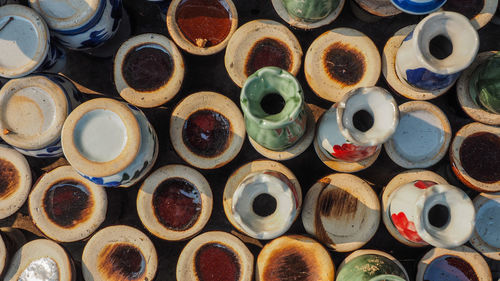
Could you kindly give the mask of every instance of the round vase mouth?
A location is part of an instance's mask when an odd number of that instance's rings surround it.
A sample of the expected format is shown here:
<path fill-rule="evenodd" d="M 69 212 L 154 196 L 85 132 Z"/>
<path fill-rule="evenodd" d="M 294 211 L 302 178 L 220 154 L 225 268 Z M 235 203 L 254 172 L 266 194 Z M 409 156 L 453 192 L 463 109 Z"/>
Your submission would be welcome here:
<path fill-rule="evenodd" d="M 444 75 L 456 73 L 463 70 L 469 66 L 475 59 L 479 49 L 479 37 L 476 30 L 465 16 L 455 12 L 436 12 L 423 19 L 415 28 L 412 36 L 417 37 L 414 41 L 416 52 L 416 56 L 427 69 L 435 73 Z M 440 49 L 444 45 L 449 45 L 450 49 Z M 440 53 L 435 56 L 433 49 Z M 435 42 L 432 40 L 441 40 L 441 42 Z M 439 56 L 443 58 L 435 57 Z"/>
<path fill-rule="evenodd" d="M 446 2 L 446 0 L 426 0 L 422 1 L 422 0 L 418 1 L 412 0 L 391 0 L 392 4 L 393 4 L 399 9 L 406 13 L 418 15 L 422 15 L 434 12 L 444 5 Z"/>
<path fill-rule="evenodd" d="M 375 146 L 385 142 L 394 134 L 399 122 L 399 109 L 397 103 L 388 91 L 379 87 L 362 87 L 351 91 L 344 96 L 343 100 L 336 104 L 337 108 L 336 118 L 340 131 L 345 138 L 357 145 L 364 146 Z"/>
<path fill-rule="evenodd" d="M 240 101 L 245 117 L 251 119 L 264 129 L 277 129 L 292 123 L 304 109 L 304 100 L 303 91 L 297 79 L 291 73 L 277 67 L 264 67 L 252 74 L 246 81 L 241 92 Z M 278 94 L 283 99 L 285 104 L 279 113 L 273 114 L 267 113 L 262 107 L 261 102 L 266 96 L 271 94 Z"/>

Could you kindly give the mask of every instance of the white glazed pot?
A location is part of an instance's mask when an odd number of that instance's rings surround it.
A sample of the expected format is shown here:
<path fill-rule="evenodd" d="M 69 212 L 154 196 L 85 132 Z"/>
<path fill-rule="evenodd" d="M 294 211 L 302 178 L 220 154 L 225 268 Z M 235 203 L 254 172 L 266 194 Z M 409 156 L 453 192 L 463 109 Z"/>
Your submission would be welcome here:
<path fill-rule="evenodd" d="M 385 89 L 378 87 L 364 87 L 353 90 L 346 94 L 342 100 L 330 108 L 323 116 L 320 121 L 316 138 L 322 153 L 330 159 L 336 159 L 348 162 L 356 162 L 367 158 L 373 155 L 381 148 L 381 144 L 391 137 L 397 127 L 399 120 L 399 110 L 396 102 L 390 93 Z M 355 114 L 361 111 L 365 111 L 373 117 L 373 125 L 366 131 L 362 131 L 355 127 L 353 120 Z"/>
<path fill-rule="evenodd" d="M 396 71 L 399 79 L 407 82 L 411 85 L 419 89 L 431 91 L 445 89 L 451 86 L 458 79 L 460 72 L 469 66 L 475 58 L 479 47 L 479 38 L 476 30 L 465 16 L 454 12 L 436 12 L 424 18 L 404 40 L 397 52 L 396 59 Z M 431 54 L 432 45 L 430 41 L 439 36 L 444 36 L 450 41 L 452 48 L 451 53 L 447 56 L 443 53 L 444 58 L 440 59 Z M 441 47 L 436 41 L 435 48 Z"/>
<path fill-rule="evenodd" d="M 467 242 L 471 236 L 474 229 L 475 215 L 474 207 L 469 197 L 461 190 L 453 186 L 445 184 L 437 184 L 431 181 L 414 181 L 400 187 L 392 193 L 388 201 L 389 206 L 388 210 L 391 221 L 402 236 L 409 241 L 423 245 L 430 244 L 436 247 L 447 248 L 451 248 L 459 246 Z"/>
<path fill-rule="evenodd" d="M 72 49 L 82 50 L 94 48 L 103 44 L 115 34 L 119 26 L 123 12 L 121 0 L 41 0 L 29 0 L 30 6 L 38 12 L 46 20 L 49 27 L 57 39 L 66 47 Z"/>

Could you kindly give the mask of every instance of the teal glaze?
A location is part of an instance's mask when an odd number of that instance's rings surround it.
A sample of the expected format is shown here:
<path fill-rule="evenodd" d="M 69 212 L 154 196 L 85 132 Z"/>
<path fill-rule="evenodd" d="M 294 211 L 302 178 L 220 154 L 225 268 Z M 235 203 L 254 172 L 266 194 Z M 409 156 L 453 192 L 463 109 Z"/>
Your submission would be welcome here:
<path fill-rule="evenodd" d="M 246 81 L 242 89 L 240 99 L 241 106 L 243 111 L 248 135 L 259 144 L 268 149 L 276 151 L 281 151 L 295 144 L 303 135 L 306 130 L 307 117 L 302 89 L 297 79 L 290 73 L 282 69 L 275 67 L 264 67 L 252 74 Z M 281 95 L 285 102 L 285 106 L 280 113 L 272 115 L 266 113 L 261 106 L 261 101 L 266 95 L 272 93 L 276 93 Z"/>
<path fill-rule="evenodd" d="M 301 21 L 311 22 L 315 22 L 321 20 L 329 15 L 332 11 L 336 9 L 339 5 L 340 0 L 282 0 L 285 7 L 289 14 L 294 18 Z"/>
<path fill-rule="evenodd" d="M 488 58 L 487 61 L 478 66 L 471 77 L 469 84 L 469 91 L 472 98 L 478 105 L 493 113 L 500 114 L 500 52 Z"/>
<path fill-rule="evenodd" d="M 336 281 L 380 281 L 384 280 L 389 281 L 407 281 L 405 274 L 401 268 L 395 263 L 386 257 L 374 254 L 365 254 L 357 257 L 346 263 L 340 270 L 337 277 Z"/>

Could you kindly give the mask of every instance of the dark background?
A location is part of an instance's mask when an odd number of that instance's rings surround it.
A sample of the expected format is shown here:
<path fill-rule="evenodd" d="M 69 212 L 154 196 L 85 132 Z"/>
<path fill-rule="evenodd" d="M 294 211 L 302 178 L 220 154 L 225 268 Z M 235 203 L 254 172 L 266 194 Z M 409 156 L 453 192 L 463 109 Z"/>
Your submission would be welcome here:
<path fill-rule="evenodd" d="M 169 137 L 169 126 L 171 111 L 180 100 L 190 94 L 200 91 L 214 91 L 225 95 L 239 105 L 240 90 L 232 81 L 224 68 L 224 51 L 211 56 L 196 56 L 183 52 L 186 69 L 186 73 L 182 88 L 175 98 L 161 107 L 143 110 L 158 133 L 160 148 L 158 159 L 153 169 L 169 164 L 186 164 L 173 150 Z M 271 19 L 287 25 L 300 41 L 304 55 L 314 39 L 327 30 L 339 27 L 350 27 L 361 31 L 370 37 L 381 52 L 388 38 L 402 27 L 417 23 L 422 17 L 403 14 L 373 23 L 363 22 L 354 17 L 348 1 L 339 17 L 330 25 L 311 31 L 303 31 L 292 28 L 279 18 L 273 8 L 270 0 L 233 0 L 237 8 L 239 17 L 239 25 L 255 19 Z M 117 224 L 125 224 L 138 228 L 149 236 L 155 244 L 159 259 L 157 275 L 155 280 L 175 280 L 175 273 L 178 256 L 187 242 L 170 242 L 154 237 L 143 227 L 138 217 L 135 205 L 138 185 L 127 189 L 117 189 L 107 188 L 109 204 L 107 219 L 101 227 Z M 76 82 L 81 90 L 93 97 L 96 93 L 119 98 L 113 83 L 113 62 L 111 58 L 97 58 L 81 52 L 69 51 L 67 67 L 64 74 Z M 210 183 L 214 196 L 213 213 L 203 232 L 217 230 L 230 232 L 235 230 L 226 218 L 222 205 L 222 197 L 224 186 L 229 175 L 239 167 L 251 161 L 264 158 L 253 149 L 247 138 L 239 155 L 230 163 L 219 169 L 201 171 Z M 379 229 L 371 241 L 362 248 L 369 249 L 377 249 L 390 253 L 403 263 L 411 279 L 415 279 L 418 260 L 432 247 L 410 248 L 400 243 L 390 235 L 381 221 Z M 163 34 L 170 38 L 158 6 L 144 0 L 123 0 L 124 6 L 130 17 L 131 31 L 132 35 L 152 32 Z M 314 183 L 321 178 L 334 172 L 320 161 L 311 145 L 303 154 L 296 158 L 282 163 L 292 170 L 300 181 L 303 197 Z M 384 186 L 396 175 L 405 170 L 393 163 L 383 150 L 379 158 L 372 167 L 354 174 L 370 183 L 378 195 Z M 464 125 L 473 121 L 461 110 L 457 100 L 455 86 L 444 95 L 431 101 L 445 112 L 449 119 L 454 134 Z M 35 229 L 29 219 L 26 203 L 19 212 L 10 217 L 0 221 L 0 226 L 12 226 L 22 228 L 29 239 L 33 239 L 41 233 Z M 500 50 L 500 27 L 491 23 L 479 31 L 481 42 L 479 51 Z M 447 179 L 449 183 L 462 188 L 473 198 L 478 194 L 460 183 L 451 170 L 449 158 L 445 156 L 439 163 L 429 168 Z M 29 158 L 34 174 L 34 181 L 44 172 L 63 163 L 65 159 L 53 159 L 45 160 Z M 305 101 L 327 109 L 332 103 L 318 98 L 309 87 L 301 69 L 298 76 L 305 93 Z M 81 276 L 81 255 L 86 241 L 61 244 L 69 251 L 75 262 L 79 279 L 84 280 Z M 299 216 L 287 234 L 306 234 Z M 492 271 L 494 280 L 500 279 L 500 262 L 487 259 Z M 336 267 L 349 253 L 339 253 L 329 250 Z M 256 259 L 260 250 L 259 246 L 246 243 Z M 398 104 L 409 101 L 393 92 Z M 389 89 L 382 75 L 377 85 Z M 264 244 L 269 241 L 260 241 Z"/>

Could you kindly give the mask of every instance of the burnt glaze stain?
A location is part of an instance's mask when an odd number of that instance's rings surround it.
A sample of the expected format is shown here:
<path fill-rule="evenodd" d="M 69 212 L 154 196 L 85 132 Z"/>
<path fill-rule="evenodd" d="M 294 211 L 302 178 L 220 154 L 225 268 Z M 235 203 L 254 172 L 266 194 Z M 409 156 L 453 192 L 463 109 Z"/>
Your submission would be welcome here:
<path fill-rule="evenodd" d="M 143 275 L 145 274 L 146 266 L 146 261 L 141 251 L 134 245 L 127 243 L 115 243 L 106 245 L 98 255 L 98 268 L 101 274 L 106 277 L 106 280 L 120 281 L 137 280 L 143 280 Z"/>
<path fill-rule="evenodd" d="M 478 132 L 467 137 L 463 142 L 459 151 L 459 155 L 461 163 L 468 175 L 477 180 L 486 183 L 494 183 L 500 180 L 500 154 L 500 138 L 494 134 L 486 132 Z"/>
<path fill-rule="evenodd" d="M 182 135 L 183 135 L 183 140 L 187 147 L 194 153 L 203 157 L 215 157 L 222 153 L 227 147 L 232 135 L 230 122 L 225 116 L 215 111 L 207 109 L 203 109 L 195 112 L 187 118 L 184 124 Z"/>
<path fill-rule="evenodd" d="M 326 244 L 333 244 L 333 242 L 324 228 L 324 227 L 321 220 L 321 216 L 323 207 L 321 203 L 322 202 L 318 202 L 315 209 L 314 216 L 314 220 L 315 234 L 318 240 Z M 325 188 L 331 183 L 331 179 L 327 178 L 322 178 L 319 182 L 319 184 L 323 185 L 321 187 L 321 191 L 318 198 L 320 201 Z"/>
<path fill-rule="evenodd" d="M 479 280 L 473 268 L 468 262 L 457 256 L 446 255 L 437 258 L 430 263 L 426 269 L 424 276 L 424 281 L 479 281 Z"/>
<path fill-rule="evenodd" d="M 5 198 L 9 196 L 15 192 L 20 182 L 20 175 L 18 171 L 14 165 L 10 162 L 2 159 L 0 159 L 0 198 Z"/>
<path fill-rule="evenodd" d="M 145 44 L 137 47 L 127 53 L 123 62 L 122 69 L 122 74 L 127 84 L 134 89 L 141 92 L 152 91 L 159 89 L 169 81 L 174 70 L 174 63 L 169 53 L 160 46 L 155 47 L 151 44 Z"/>
<path fill-rule="evenodd" d="M 346 218 L 349 216 L 354 216 L 356 212 L 358 203 L 358 199 L 342 189 L 338 188 L 334 188 L 327 191 L 323 191 L 320 196 L 318 204 L 319 206 L 320 215 L 325 217 Z"/>
<path fill-rule="evenodd" d="M 255 42 L 250 51 L 246 60 L 245 67 L 245 72 L 246 76 L 249 76 L 258 70 L 263 67 L 270 66 L 275 66 L 290 72 L 292 64 L 291 52 L 287 45 L 280 40 L 273 38 L 265 38 Z"/>
<path fill-rule="evenodd" d="M 360 81 L 364 75 L 366 67 L 364 56 L 357 50 L 347 45 L 338 42 L 329 46 L 323 58 L 323 65 L 330 77 L 331 78 L 346 86 L 354 85 Z"/>
<path fill-rule="evenodd" d="M 153 207 L 155 215 L 161 224 L 170 229 L 181 231 L 188 229 L 193 226 L 199 217 L 201 210 L 201 199 L 199 191 L 192 183 L 181 178 L 169 178 L 158 185 L 153 194 Z"/>
<path fill-rule="evenodd" d="M 199 47 L 209 47 L 217 45 L 224 41 L 230 32 L 232 23 L 230 11 L 227 3 L 223 2 L 223 0 L 183 0 L 178 5 L 175 16 L 176 22 L 181 32 L 190 42 Z"/>
<path fill-rule="evenodd" d="M 270 281 L 318 281 L 318 276 L 311 266 L 307 261 L 307 259 L 301 251 L 304 251 L 299 248 L 290 247 L 288 248 L 283 248 L 273 251 L 268 259 L 268 262 L 263 270 L 263 280 Z"/>
<path fill-rule="evenodd" d="M 447 0 L 443 8 L 446 11 L 451 11 L 459 13 L 465 16 L 470 19 L 471 19 L 480 13 L 480 12 L 484 6 L 484 0 Z"/>
<path fill-rule="evenodd" d="M 46 192 L 43 199 L 43 207 L 49 219 L 61 227 L 70 228 L 79 223 L 86 221 L 90 216 L 94 204 L 90 193 L 87 187 L 83 183 L 70 179 L 59 181 L 52 185 Z"/>
<path fill-rule="evenodd" d="M 199 281 L 236 281 L 240 280 L 240 274 L 241 266 L 236 254 L 231 248 L 219 243 L 208 243 L 198 249 L 195 255 L 195 271 Z"/>

